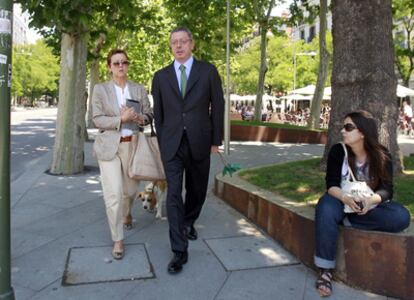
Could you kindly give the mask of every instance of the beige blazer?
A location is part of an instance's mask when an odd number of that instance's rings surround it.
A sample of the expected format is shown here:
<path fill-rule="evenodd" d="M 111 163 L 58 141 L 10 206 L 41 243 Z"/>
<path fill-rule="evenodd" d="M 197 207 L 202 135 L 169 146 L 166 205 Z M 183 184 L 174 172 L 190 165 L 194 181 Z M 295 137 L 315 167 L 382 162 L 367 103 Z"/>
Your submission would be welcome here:
<path fill-rule="evenodd" d="M 107 82 L 96 84 L 93 91 L 92 102 L 93 121 L 95 125 L 99 130 L 94 142 L 93 149 L 97 159 L 107 161 L 112 160 L 115 156 L 119 146 L 121 134 L 121 121 L 120 110 L 117 99 L 115 89 L 115 84 L 112 80 Z M 132 99 L 140 101 L 142 109 L 142 113 L 152 115 L 152 110 L 145 87 L 141 85 L 128 80 L 127 83 L 130 95 Z"/>

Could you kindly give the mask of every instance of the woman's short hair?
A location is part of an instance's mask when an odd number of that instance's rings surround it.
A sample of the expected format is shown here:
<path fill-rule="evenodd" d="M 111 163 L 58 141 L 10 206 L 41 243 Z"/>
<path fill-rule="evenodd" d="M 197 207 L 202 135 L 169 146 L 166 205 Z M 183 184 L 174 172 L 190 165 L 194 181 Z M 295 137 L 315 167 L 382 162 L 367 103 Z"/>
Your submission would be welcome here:
<path fill-rule="evenodd" d="M 125 50 L 121 49 L 114 49 L 110 50 L 107 56 L 107 65 L 110 66 L 111 62 L 112 55 L 113 56 L 117 54 L 124 54 L 127 60 L 129 60 L 128 56 Z"/>

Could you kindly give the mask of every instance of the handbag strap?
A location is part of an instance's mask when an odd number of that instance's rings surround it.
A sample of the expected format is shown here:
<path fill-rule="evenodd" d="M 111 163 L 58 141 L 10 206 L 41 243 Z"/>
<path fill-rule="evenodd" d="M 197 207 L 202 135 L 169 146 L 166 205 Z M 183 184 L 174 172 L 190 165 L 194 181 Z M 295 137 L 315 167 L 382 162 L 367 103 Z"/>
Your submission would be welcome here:
<path fill-rule="evenodd" d="M 150 124 L 151 130 L 151 137 L 157 136 L 155 132 L 153 124 L 153 120 L 152 119 Z"/>
<path fill-rule="evenodd" d="M 341 142 L 340 144 L 341 144 L 343 148 L 345 153 L 344 160 L 346 159 L 348 167 L 348 170 L 353 182 L 357 181 L 354 175 L 351 167 L 349 163 L 348 156 L 348 154 L 347 149 L 345 144 Z"/>

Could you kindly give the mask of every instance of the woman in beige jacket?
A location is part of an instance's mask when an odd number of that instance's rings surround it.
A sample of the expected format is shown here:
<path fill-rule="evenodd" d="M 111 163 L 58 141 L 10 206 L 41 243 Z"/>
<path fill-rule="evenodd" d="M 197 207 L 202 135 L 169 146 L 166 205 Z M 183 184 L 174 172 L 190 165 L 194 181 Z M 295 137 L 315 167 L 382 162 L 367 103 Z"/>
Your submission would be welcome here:
<path fill-rule="evenodd" d="M 94 143 L 94 151 L 99 163 L 103 193 L 108 221 L 113 242 L 112 256 L 116 259 L 122 259 L 124 255 L 123 237 L 123 226 L 127 229 L 132 228 L 131 206 L 137 189 L 137 182 L 129 178 L 127 173 L 129 160 L 132 154 L 132 135 L 136 133 L 135 128 L 137 124 L 144 125 L 152 120 L 152 111 L 146 90 L 143 86 L 128 80 L 127 75 L 129 63 L 127 53 L 119 48 L 109 52 L 107 59 L 108 68 L 112 76 L 112 80 L 98 84 L 94 88 L 92 100 L 93 118 L 94 124 L 99 130 Z M 133 107 L 127 107 L 127 98 L 139 103 L 140 111 L 135 111 Z"/>

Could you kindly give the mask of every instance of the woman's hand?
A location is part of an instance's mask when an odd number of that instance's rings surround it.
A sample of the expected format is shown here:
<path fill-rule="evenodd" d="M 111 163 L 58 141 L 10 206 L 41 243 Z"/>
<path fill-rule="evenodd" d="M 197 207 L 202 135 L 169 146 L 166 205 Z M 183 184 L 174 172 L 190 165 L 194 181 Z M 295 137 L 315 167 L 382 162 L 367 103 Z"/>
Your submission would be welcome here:
<path fill-rule="evenodd" d="M 365 196 L 361 196 L 360 199 L 361 200 L 363 204 L 363 208 L 361 212 L 358 214 L 362 215 L 366 214 L 371 208 L 372 206 L 381 202 L 381 197 L 377 194 L 372 194 L 374 195 Z"/>
<path fill-rule="evenodd" d="M 137 114 L 137 116 L 134 120 L 134 122 L 135 122 L 141 125 L 145 125 L 147 123 L 147 119 L 145 115 L 141 114 Z"/>
<path fill-rule="evenodd" d="M 347 194 L 343 194 L 342 199 L 341 197 L 342 202 L 350 207 L 353 211 L 357 213 L 361 213 L 362 210 L 358 204 L 358 203 L 360 200 L 352 196 Z"/>
<path fill-rule="evenodd" d="M 121 109 L 121 123 L 125 123 L 133 121 L 137 118 L 138 115 L 135 112 L 134 108 L 130 107 L 122 106 Z"/>

